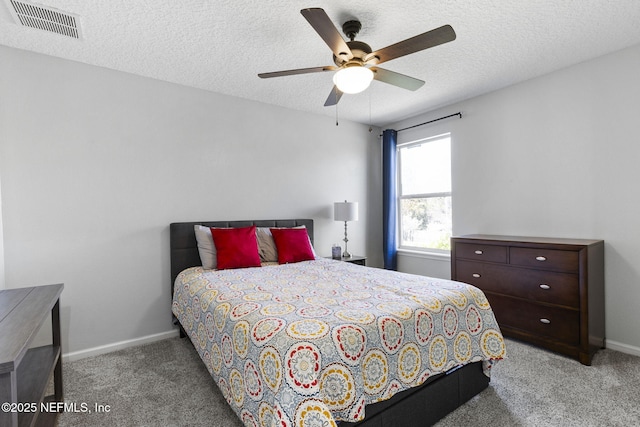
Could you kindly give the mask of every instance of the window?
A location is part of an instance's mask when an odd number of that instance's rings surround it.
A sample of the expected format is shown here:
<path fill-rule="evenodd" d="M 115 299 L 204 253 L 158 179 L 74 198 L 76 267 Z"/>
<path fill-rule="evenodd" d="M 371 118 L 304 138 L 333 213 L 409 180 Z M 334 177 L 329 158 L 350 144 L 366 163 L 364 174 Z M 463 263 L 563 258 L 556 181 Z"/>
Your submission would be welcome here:
<path fill-rule="evenodd" d="M 446 252 L 450 250 L 450 239 L 452 232 L 451 162 L 450 133 L 435 137 L 398 145 L 398 172 L 399 248 L 435 252 Z"/>

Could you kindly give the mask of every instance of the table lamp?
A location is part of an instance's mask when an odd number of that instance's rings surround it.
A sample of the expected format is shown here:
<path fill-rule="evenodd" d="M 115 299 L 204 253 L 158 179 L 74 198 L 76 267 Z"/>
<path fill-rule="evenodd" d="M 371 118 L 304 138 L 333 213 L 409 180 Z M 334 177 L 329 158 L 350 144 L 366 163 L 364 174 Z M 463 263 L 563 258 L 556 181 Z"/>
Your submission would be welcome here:
<path fill-rule="evenodd" d="M 348 251 L 347 246 L 348 242 L 347 231 L 347 221 L 358 221 L 358 202 L 347 202 L 346 200 L 343 202 L 334 202 L 334 221 L 344 221 L 344 236 L 345 248 L 342 256 L 345 258 L 349 258 L 352 256 Z"/>

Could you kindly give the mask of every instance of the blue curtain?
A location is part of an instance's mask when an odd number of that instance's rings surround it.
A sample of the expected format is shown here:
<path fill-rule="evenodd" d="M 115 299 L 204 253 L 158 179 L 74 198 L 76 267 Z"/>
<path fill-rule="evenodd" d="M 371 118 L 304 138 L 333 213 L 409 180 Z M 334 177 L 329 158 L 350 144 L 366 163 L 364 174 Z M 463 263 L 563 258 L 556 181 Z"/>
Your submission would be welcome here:
<path fill-rule="evenodd" d="M 396 241 L 397 219 L 397 188 L 396 184 L 397 176 L 397 165 L 396 161 L 397 153 L 397 131 L 392 129 L 388 129 L 383 131 L 383 239 L 383 245 L 384 269 L 397 270 L 397 250 Z"/>

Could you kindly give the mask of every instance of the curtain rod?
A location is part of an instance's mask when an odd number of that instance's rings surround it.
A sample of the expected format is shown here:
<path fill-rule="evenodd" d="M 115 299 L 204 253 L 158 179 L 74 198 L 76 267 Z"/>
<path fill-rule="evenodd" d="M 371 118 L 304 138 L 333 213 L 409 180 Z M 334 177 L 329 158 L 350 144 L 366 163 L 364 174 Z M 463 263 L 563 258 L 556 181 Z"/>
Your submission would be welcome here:
<path fill-rule="evenodd" d="M 418 124 L 405 128 L 397 130 L 397 132 L 405 131 L 406 130 L 421 126 L 432 123 L 438 121 L 456 116 L 459 116 L 460 120 L 462 118 L 462 114 L 463 113 L 459 112 L 457 113 L 445 116 L 425 122 Z"/>
<path fill-rule="evenodd" d="M 405 128 L 397 130 L 395 132 L 399 132 L 417 127 L 432 123 L 438 121 L 442 120 L 456 116 L 459 116 L 460 120 L 462 118 L 462 114 L 463 113 L 460 112 L 445 116 L 425 122 L 418 124 Z M 382 137 L 382 134 L 380 134 L 379 137 Z"/>

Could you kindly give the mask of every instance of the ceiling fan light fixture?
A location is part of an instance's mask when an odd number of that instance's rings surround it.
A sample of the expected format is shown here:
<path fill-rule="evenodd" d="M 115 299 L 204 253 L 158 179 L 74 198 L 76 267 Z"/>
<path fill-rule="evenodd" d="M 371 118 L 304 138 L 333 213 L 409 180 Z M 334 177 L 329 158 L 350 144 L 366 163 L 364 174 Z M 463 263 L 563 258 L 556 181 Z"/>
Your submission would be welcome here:
<path fill-rule="evenodd" d="M 347 66 L 337 71 L 333 77 L 333 81 L 336 86 L 342 93 L 353 94 L 359 93 L 367 89 L 373 79 L 374 75 L 373 71 L 366 67 L 358 65 L 354 66 Z"/>

